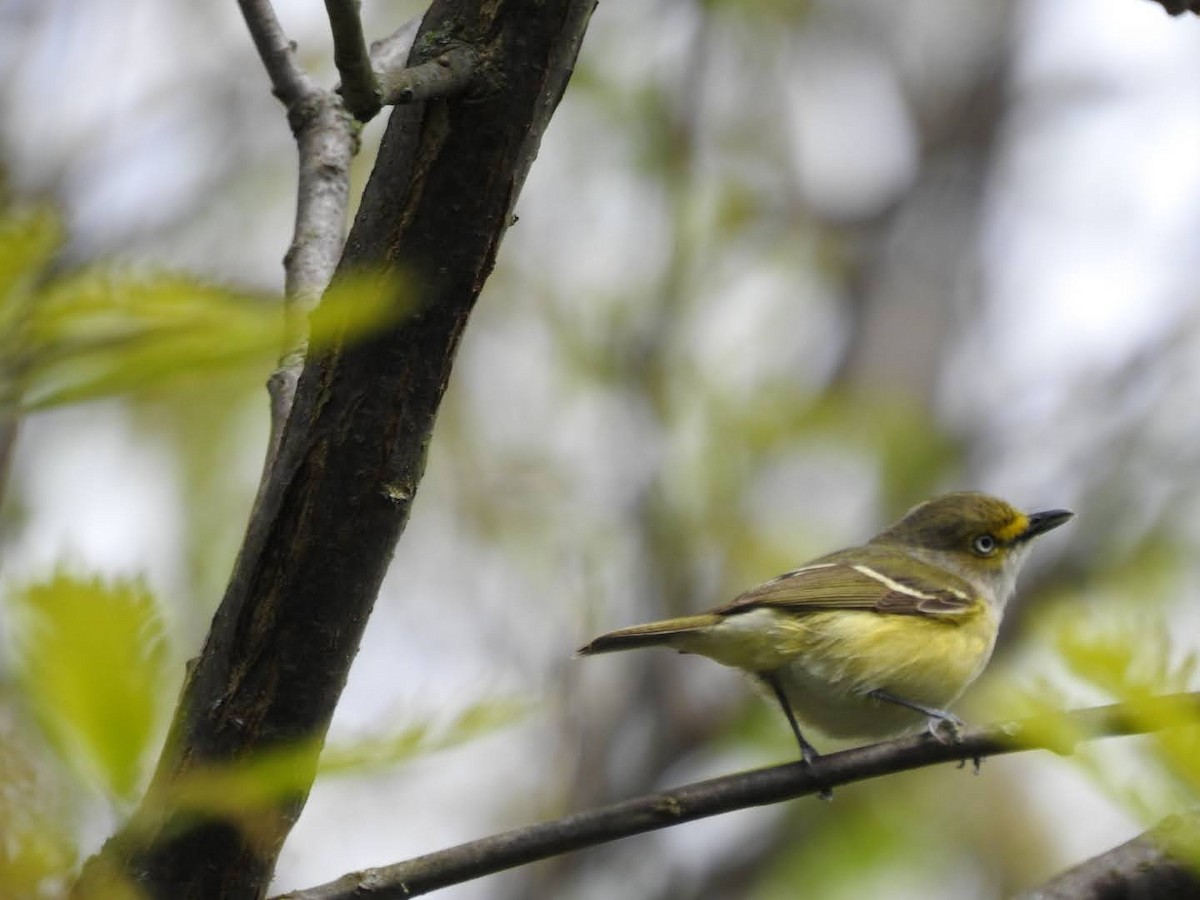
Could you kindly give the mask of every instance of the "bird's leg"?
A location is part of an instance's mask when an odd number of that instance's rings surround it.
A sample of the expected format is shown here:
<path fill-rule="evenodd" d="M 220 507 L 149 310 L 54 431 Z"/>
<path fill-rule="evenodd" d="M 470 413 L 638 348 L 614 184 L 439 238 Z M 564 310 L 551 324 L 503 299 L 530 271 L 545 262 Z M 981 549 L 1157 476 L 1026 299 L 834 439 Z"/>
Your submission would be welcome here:
<path fill-rule="evenodd" d="M 921 713 L 928 717 L 927 727 L 931 735 L 940 740 L 939 728 L 944 722 L 952 739 L 957 739 L 959 729 L 964 726 L 962 720 L 950 712 L 913 702 L 881 690 L 876 689 L 868 692 L 867 696 L 882 702 L 898 705 Z"/>
<path fill-rule="evenodd" d="M 821 755 L 813 745 L 806 740 L 799 727 L 789 702 L 775 673 L 762 673 L 761 678 L 771 689 L 775 697 L 779 703 L 798 742 L 804 763 L 810 763 Z"/>
<path fill-rule="evenodd" d="M 802 734 L 790 704 L 776 674 L 772 672 L 759 673 L 764 683 L 769 686 L 780 705 L 794 734 L 800 747 L 802 759 L 805 764 L 810 764 L 820 756 L 819 752 Z M 828 788 L 822 788 L 819 794 L 822 799 L 828 800 L 832 799 L 832 791 Z"/>
<path fill-rule="evenodd" d="M 951 741 L 958 741 L 959 731 L 964 725 L 963 721 L 952 713 L 904 699 L 879 689 L 868 692 L 868 696 L 880 701 L 895 704 L 921 713 L 927 716 L 927 730 L 939 742 L 946 742 L 941 733 L 940 726 L 945 725 Z M 971 757 L 975 772 L 978 773 L 981 763 L 980 757 Z"/>

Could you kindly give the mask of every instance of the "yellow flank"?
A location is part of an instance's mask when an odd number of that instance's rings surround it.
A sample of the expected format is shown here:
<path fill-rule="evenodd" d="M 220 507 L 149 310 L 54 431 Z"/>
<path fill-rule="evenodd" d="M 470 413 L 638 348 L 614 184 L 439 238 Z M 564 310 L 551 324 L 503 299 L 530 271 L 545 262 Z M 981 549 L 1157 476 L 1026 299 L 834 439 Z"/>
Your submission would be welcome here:
<path fill-rule="evenodd" d="M 953 702 L 980 673 L 991 655 L 999 622 L 989 606 L 981 601 L 973 611 L 961 616 L 882 615 L 872 611 L 839 611 L 798 614 L 766 608 L 725 616 L 719 624 L 672 636 L 667 645 L 686 652 L 693 652 L 750 672 L 775 672 L 799 718 L 835 737 L 872 736 L 892 733 L 925 721 L 921 715 L 900 707 L 881 704 L 863 695 L 877 689 L 919 704 L 942 709 Z"/>
<path fill-rule="evenodd" d="M 973 613 L 959 618 L 878 615 L 868 612 L 813 615 L 811 621 L 798 623 L 806 634 L 801 664 L 807 673 L 833 686 L 860 693 L 880 689 L 918 703 L 942 708 L 956 698 L 984 667 L 993 649 L 997 623 L 987 604 L 980 603 Z"/>
<path fill-rule="evenodd" d="M 976 675 L 992 650 L 997 624 L 988 604 L 980 602 L 974 611 L 962 616 L 882 615 L 872 611 L 839 611 L 799 613 L 763 608 L 724 617 L 718 624 L 691 632 L 675 634 L 667 643 L 678 650 L 704 655 L 722 664 L 752 672 L 775 670 L 804 658 L 810 667 L 820 667 L 829 681 L 854 683 L 867 689 L 882 688 L 896 676 L 908 683 L 930 681 L 930 689 L 905 695 L 912 700 L 943 691 L 945 683 L 966 684 Z"/>
<path fill-rule="evenodd" d="M 1010 523 L 996 530 L 995 535 L 998 540 L 1004 543 L 1009 543 L 1027 531 L 1030 523 L 1028 517 L 1022 513 L 1017 513 Z"/>

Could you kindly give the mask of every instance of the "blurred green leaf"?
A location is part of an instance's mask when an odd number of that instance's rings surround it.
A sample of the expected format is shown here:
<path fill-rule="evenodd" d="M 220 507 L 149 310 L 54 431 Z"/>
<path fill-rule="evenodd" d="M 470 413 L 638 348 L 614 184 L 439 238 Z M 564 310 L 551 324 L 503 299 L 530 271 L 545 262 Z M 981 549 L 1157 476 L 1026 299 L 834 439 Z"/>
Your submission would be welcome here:
<path fill-rule="evenodd" d="M 400 321 L 412 311 L 413 299 L 410 287 L 400 275 L 366 272 L 341 274 L 326 291 L 317 307 L 308 318 L 308 342 L 318 349 L 364 338 Z"/>
<path fill-rule="evenodd" d="M 1169 814 L 1182 812 L 1200 803 L 1200 720 L 1191 704 L 1140 704 L 1148 698 L 1196 689 L 1197 655 L 1180 651 L 1168 622 L 1168 601 L 1180 591 L 1181 559 L 1186 559 L 1187 551 L 1150 540 L 1140 550 L 1064 594 L 1056 604 L 1047 608 L 1035 629 L 1035 639 L 1053 648 L 1057 674 L 1039 673 L 1028 689 L 1009 689 L 1004 711 L 1011 716 L 1040 716 L 1038 740 L 1052 740 L 1101 790 L 1148 826 Z M 1135 724 L 1150 733 L 1114 746 L 1077 743 L 1083 738 L 1060 712 L 1079 703 L 1081 696 L 1093 701 L 1099 696 L 1128 704 Z"/>
<path fill-rule="evenodd" d="M 351 774 L 393 765 L 415 757 L 469 741 L 514 723 L 526 713 L 526 705 L 516 700 L 493 698 L 477 702 L 466 709 L 447 725 L 439 725 L 430 720 L 414 722 L 394 734 L 371 737 L 327 746 L 321 758 L 320 774 Z"/>
<path fill-rule="evenodd" d="M 56 880 L 65 878 L 75 863 L 77 850 L 68 835 L 67 821 L 57 795 L 59 785 L 54 784 L 47 767 L 7 715 L 8 710 L 0 706 L 0 836 L 0 896 L 14 900 L 47 896 L 47 890 Z"/>
<path fill-rule="evenodd" d="M 175 275 L 150 276 L 99 271 L 80 274 L 49 287 L 38 303 L 36 316 L 28 327 L 26 409 L 38 409 L 156 386 L 174 376 L 252 365 L 267 372 L 284 347 L 284 317 L 281 303 Z M 311 320 L 310 343 L 318 347 L 361 336 L 396 318 L 395 295 L 382 286 L 382 278 L 354 278 L 330 291 L 326 301 Z"/>
<path fill-rule="evenodd" d="M 525 708 L 514 701 L 492 699 L 473 704 L 448 724 L 439 726 L 428 720 L 416 722 L 394 734 L 327 746 L 322 753 L 319 742 L 309 740 L 282 746 L 224 765 L 196 767 L 171 785 L 168 796 L 157 798 L 157 803 L 239 821 L 245 830 L 252 832 L 265 816 L 272 816 L 289 796 L 303 796 L 316 774 L 356 774 L 388 766 L 461 743 L 514 722 Z"/>
<path fill-rule="evenodd" d="M 60 573 L 45 583 L 31 585 L 14 593 L 10 599 L 16 625 L 16 672 L 32 710 L 50 743 L 69 765 L 98 782 L 110 795 L 130 800 L 140 785 L 145 756 L 159 728 L 168 673 L 168 653 L 158 604 L 143 585 L 133 582 L 116 582 L 108 586 L 97 579 L 79 579 Z"/>
<path fill-rule="evenodd" d="M 35 289 L 61 240 L 61 234 L 55 217 L 45 209 L 10 213 L 0 216 L 0 413 L 11 411 L 19 401 L 24 372 L 25 348 L 28 342 L 27 324 L 35 309 Z"/>
<path fill-rule="evenodd" d="M 61 240 L 61 230 L 52 214 L 41 212 L 0 217 L 0 386 L 0 401 L 33 410 L 154 387 L 179 376 L 253 366 L 265 373 L 304 329 L 286 317 L 284 304 L 275 297 L 250 294 L 180 274 L 93 267 L 59 277 L 50 278 L 50 262 Z M 308 324 L 309 342 L 318 349 L 362 337 L 398 320 L 409 308 L 403 285 L 398 278 L 356 273 L 343 278 L 329 290 Z"/>
<path fill-rule="evenodd" d="M 265 366 L 279 346 L 280 312 L 275 305 L 176 276 L 143 277 L 90 271 L 60 282 L 46 290 L 29 332 L 28 379 L 23 406 L 34 409 L 87 400 L 158 384 L 162 379 L 186 372 L 257 362 Z"/>
<path fill-rule="evenodd" d="M 210 765 L 192 769 L 171 784 L 168 806 L 252 823 L 258 816 L 276 809 L 282 800 L 292 795 L 303 796 L 313 778 L 316 757 L 319 752 L 319 742 L 306 740 L 258 753 L 252 757 L 223 765 Z"/>
<path fill-rule="evenodd" d="M 9 324 L 8 316 L 14 311 L 10 302 L 22 292 L 30 290 L 43 273 L 61 240 L 61 230 L 54 215 L 46 210 L 36 209 L 9 213 L 0 217 L 0 305 L 1 323 Z"/>

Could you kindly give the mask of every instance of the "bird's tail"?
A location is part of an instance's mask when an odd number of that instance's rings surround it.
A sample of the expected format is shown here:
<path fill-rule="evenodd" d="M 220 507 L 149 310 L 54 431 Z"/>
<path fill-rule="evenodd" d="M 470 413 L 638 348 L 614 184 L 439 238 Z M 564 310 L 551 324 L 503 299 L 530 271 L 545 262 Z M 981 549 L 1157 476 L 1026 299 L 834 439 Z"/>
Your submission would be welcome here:
<path fill-rule="evenodd" d="M 653 646 L 677 646 L 682 638 L 719 623 L 722 618 L 714 613 L 697 615 L 664 620 L 617 630 L 603 634 L 577 650 L 577 655 L 588 655 Z"/>

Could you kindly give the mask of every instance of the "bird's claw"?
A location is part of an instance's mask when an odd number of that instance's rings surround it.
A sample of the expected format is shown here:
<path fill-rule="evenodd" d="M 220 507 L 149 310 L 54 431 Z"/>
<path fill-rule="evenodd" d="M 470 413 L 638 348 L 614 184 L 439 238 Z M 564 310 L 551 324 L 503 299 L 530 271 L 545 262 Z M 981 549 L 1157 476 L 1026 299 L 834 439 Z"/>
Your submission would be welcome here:
<path fill-rule="evenodd" d="M 940 743 L 946 744 L 955 743 L 960 740 L 960 732 L 965 726 L 964 722 L 956 716 L 950 713 L 943 712 L 935 716 L 930 716 L 927 721 L 927 730 L 932 737 Z"/>
<path fill-rule="evenodd" d="M 801 764 L 805 766 L 810 767 L 821 756 L 814 747 L 805 740 L 801 745 Z M 818 790 L 818 795 L 822 800 L 831 801 L 833 796 L 832 789 L 828 787 L 823 787 Z"/>
<path fill-rule="evenodd" d="M 966 726 L 962 720 L 950 713 L 945 713 L 938 716 L 930 716 L 927 723 L 927 729 L 933 738 L 943 744 L 958 743 L 961 739 L 961 730 Z M 969 760 L 972 764 L 974 774 L 978 775 L 980 771 L 982 760 L 981 756 L 976 755 L 960 760 L 957 768 L 964 768 Z"/>
<path fill-rule="evenodd" d="M 957 768 L 960 769 L 964 768 L 969 760 L 972 764 L 974 776 L 980 773 L 982 758 L 979 756 L 973 756 L 959 761 Z"/>

